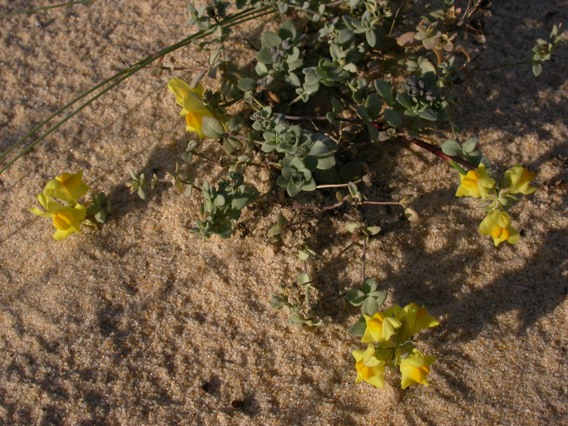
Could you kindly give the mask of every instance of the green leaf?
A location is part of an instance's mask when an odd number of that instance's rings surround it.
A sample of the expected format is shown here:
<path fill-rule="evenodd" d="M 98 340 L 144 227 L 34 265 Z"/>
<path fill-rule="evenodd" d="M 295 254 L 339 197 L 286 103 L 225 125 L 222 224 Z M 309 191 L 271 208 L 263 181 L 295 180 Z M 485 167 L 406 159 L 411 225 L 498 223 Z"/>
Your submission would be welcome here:
<path fill-rule="evenodd" d="M 302 286 L 303 286 L 310 283 L 311 281 L 311 280 L 308 274 L 304 271 L 301 272 L 297 274 L 297 283 Z"/>
<path fill-rule="evenodd" d="M 224 196 L 220 194 L 219 194 L 215 197 L 214 201 L 214 205 L 217 207 L 221 207 L 225 204 L 225 200 L 226 201 Z"/>
<path fill-rule="evenodd" d="M 336 42 L 341 45 L 345 45 L 349 43 L 353 40 L 354 35 L 352 31 L 346 28 L 342 29 L 337 32 Z"/>
<path fill-rule="evenodd" d="M 348 189 L 350 193 L 351 196 L 356 197 L 359 195 L 359 192 L 357 187 L 356 184 L 352 182 L 348 182 Z"/>
<path fill-rule="evenodd" d="M 413 102 L 411 97 L 406 93 L 399 93 L 396 98 L 397 102 L 402 106 L 410 111 L 413 107 Z"/>
<path fill-rule="evenodd" d="M 277 220 L 277 224 L 280 228 L 284 228 L 285 226 L 289 224 L 289 220 L 281 213 L 279 213 L 278 216 Z"/>
<path fill-rule="evenodd" d="M 372 121 L 372 119 L 371 117 L 364 106 L 358 106 L 356 110 L 358 115 L 365 121 L 370 122 L 368 121 Z"/>
<path fill-rule="evenodd" d="M 469 154 L 473 153 L 475 149 L 478 142 L 478 138 L 471 137 L 466 140 L 463 144 L 463 151 L 465 154 Z"/>
<path fill-rule="evenodd" d="M 276 183 L 277 185 L 282 188 L 286 188 L 288 184 L 288 180 L 283 176 L 281 175 L 277 177 Z"/>
<path fill-rule="evenodd" d="M 235 197 L 237 198 L 233 198 L 231 202 L 231 208 L 238 210 L 242 210 L 245 207 L 249 200 L 247 197 Z"/>
<path fill-rule="evenodd" d="M 278 235 L 280 235 L 282 231 L 289 222 L 282 213 L 279 213 L 278 218 L 276 224 L 274 224 L 268 232 L 266 236 L 271 237 Z"/>
<path fill-rule="evenodd" d="M 299 87 L 301 86 L 301 82 L 297 74 L 290 72 L 291 73 L 287 76 L 286 77 L 286 82 L 288 82 L 290 84 L 295 87 Z"/>
<path fill-rule="evenodd" d="M 259 76 L 265 76 L 269 72 L 268 68 L 263 62 L 259 61 L 258 61 L 255 67 L 255 70 Z"/>
<path fill-rule="evenodd" d="M 191 152 L 195 150 L 198 146 L 200 144 L 196 141 L 189 141 L 187 146 L 186 149 L 187 152 Z"/>
<path fill-rule="evenodd" d="M 352 289 L 348 290 L 346 294 L 346 297 L 349 303 L 350 303 L 354 306 L 358 306 L 362 305 L 367 296 L 364 292 L 358 289 Z"/>
<path fill-rule="evenodd" d="M 310 255 L 307 251 L 300 249 L 299 249 L 297 254 L 300 261 L 306 261 L 308 258 L 309 260 Z"/>
<path fill-rule="evenodd" d="M 106 212 L 101 210 L 94 215 L 95 220 L 99 223 L 103 224 L 105 223 L 107 218 L 107 214 Z"/>
<path fill-rule="evenodd" d="M 376 301 L 379 306 L 384 304 L 385 301 L 387 296 L 387 292 L 385 290 L 381 290 L 381 291 L 376 292 L 376 294 L 374 297 Z"/>
<path fill-rule="evenodd" d="M 427 107 L 418 114 L 419 116 L 420 117 L 426 120 L 431 121 L 437 121 L 438 117 L 437 113 L 431 108 Z"/>
<path fill-rule="evenodd" d="M 191 151 L 187 152 L 187 151 L 182 154 L 181 159 L 188 164 L 190 164 L 192 160 L 193 156 L 193 152 Z"/>
<path fill-rule="evenodd" d="M 373 29 L 369 29 L 365 34 L 367 43 L 371 47 L 375 47 L 376 45 L 377 40 L 375 31 Z"/>
<path fill-rule="evenodd" d="M 269 237 L 273 237 L 281 234 L 282 228 L 277 225 L 279 224 L 276 224 L 272 226 L 267 233 L 268 238 Z"/>
<path fill-rule="evenodd" d="M 295 197 L 297 195 L 302 191 L 302 187 L 301 186 L 290 183 L 288 183 L 287 187 L 286 187 L 288 195 L 291 197 Z"/>
<path fill-rule="evenodd" d="M 408 195 L 404 195 L 399 202 L 401 206 L 405 207 L 405 208 L 409 206 L 412 202 L 413 200 L 412 196 Z"/>
<path fill-rule="evenodd" d="M 391 109 L 387 109 L 384 111 L 384 115 L 385 119 L 389 125 L 395 128 L 399 127 L 402 123 L 402 116 L 396 111 Z"/>
<path fill-rule="evenodd" d="M 305 183 L 304 184 L 302 187 L 302 191 L 308 192 L 313 191 L 315 191 L 317 186 L 315 180 L 312 178 L 309 182 Z"/>
<path fill-rule="evenodd" d="M 377 287 L 377 284 L 375 279 L 370 277 L 366 277 L 361 286 L 362 291 L 366 294 L 368 294 L 375 291 Z"/>
<path fill-rule="evenodd" d="M 370 123 L 366 123 L 366 127 L 369 135 L 369 140 L 372 142 L 378 140 L 379 135 L 379 131 L 375 126 L 374 124 Z"/>
<path fill-rule="evenodd" d="M 357 222 L 350 222 L 346 224 L 345 225 L 346 229 L 351 233 L 353 233 L 359 230 L 361 225 Z"/>
<path fill-rule="evenodd" d="M 371 93 L 367 98 L 365 102 L 365 109 L 371 119 L 371 120 L 375 120 L 379 117 L 381 110 L 382 106 L 382 102 L 380 97 L 376 93 Z"/>
<path fill-rule="evenodd" d="M 419 216 L 417 212 L 413 209 L 408 207 L 408 208 L 405 209 L 404 214 L 408 221 L 409 220 L 411 222 L 416 222 L 419 220 Z"/>
<path fill-rule="evenodd" d="M 253 78 L 248 77 L 239 81 L 238 86 L 239 89 L 245 92 L 251 92 L 255 90 L 256 88 L 256 82 Z"/>
<path fill-rule="evenodd" d="M 205 136 L 212 139 L 220 139 L 225 133 L 223 126 L 219 120 L 214 117 L 204 116 L 202 120 L 202 131 Z"/>
<path fill-rule="evenodd" d="M 289 38 L 293 40 L 294 40 L 297 34 L 297 33 L 296 29 L 292 21 L 285 21 L 281 26 L 279 32 L 279 34 L 283 40 Z"/>
<path fill-rule="evenodd" d="M 364 315 L 372 316 L 377 312 L 379 311 L 379 306 L 375 298 L 371 297 L 367 297 L 363 303 L 362 307 L 362 311 Z"/>
<path fill-rule="evenodd" d="M 393 106 L 394 102 L 391 85 L 387 82 L 379 79 L 375 79 L 374 84 L 375 88 L 380 96 L 389 106 Z"/>
<path fill-rule="evenodd" d="M 441 146 L 441 148 L 444 154 L 452 156 L 457 156 L 462 155 L 463 151 L 462 147 L 457 141 L 453 140 L 446 140 Z"/>
<path fill-rule="evenodd" d="M 361 337 L 364 335 L 366 328 L 366 322 L 364 317 L 360 315 L 360 317 L 356 323 L 351 326 L 348 330 L 348 332 L 352 335 L 356 337 Z"/>
<path fill-rule="evenodd" d="M 307 156 L 312 156 L 317 157 L 317 162 L 313 168 L 308 164 L 306 164 L 306 160 L 304 160 L 304 164 L 312 171 L 315 167 L 320 170 L 327 170 L 333 168 L 336 164 L 330 141 L 316 140 L 309 152 Z"/>
<path fill-rule="evenodd" d="M 271 53 L 269 48 L 264 47 L 259 50 L 259 51 L 256 56 L 257 61 L 258 61 L 257 67 L 258 67 L 258 64 L 264 64 L 269 65 L 274 63 L 273 58 L 273 54 Z M 264 69 L 258 68 L 256 69 L 258 74 L 262 75 L 267 72 L 268 72 L 268 67 L 263 67 L 267 70 L 264 72 L 258 72 L 260 71 L 264 71 Z"/>
<path fill-rule="evenodd" d="M 303 245 L 298 251 L 298 256 L 300 260 L 304 261 L 308 259 L 308 258 L 316 255 L 316 253 L 313 249 L 306 245 Z"/>
<path fill-rule="evenodd" d="M 367 232 L 372 236 L 377 235 L 381 230 L 382 229 L 378 226 L 370 226 L 366 228 Z"/>
<path fill-rule="evenodd" d="M 270 48 L 279 46 L 282 42 L 282 38 L 277 34 L 273 32 L 267 31 L 262 33 L 261 38 L 261 42 L 263 47 L 270 49 Z"/>

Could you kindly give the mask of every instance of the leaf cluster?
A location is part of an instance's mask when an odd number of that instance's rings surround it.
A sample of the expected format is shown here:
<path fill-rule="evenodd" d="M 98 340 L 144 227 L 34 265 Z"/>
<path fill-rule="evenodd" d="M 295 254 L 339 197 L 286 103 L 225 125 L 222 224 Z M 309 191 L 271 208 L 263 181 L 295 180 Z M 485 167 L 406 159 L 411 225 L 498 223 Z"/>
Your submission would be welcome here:
<path fill-rule="evenodd" d="M 364 315 L 372 316 L 380 310 L 381 305 L 383 305 L 387 296 L 387 291 L 377 289 L 377 283 L 375 279 L 370 277 L 366 277 L 359 288 L 352 288 L 346 293 L 346 297 L 349 303 L 361 309 L 361 314 L 356 323 L 349 328 L 349 333 L 355 336 L 362 337 L 365 330 L 366 324 Z"/>
<path fill-rule="evenodd" d="M 207 238 L 213 235 L 217 235 L 223 238 L 228 238 L 232 233 L 235 222 L 240 218 L 243 208 L 255 200 L 259 195 L 258 191 L 250 185 L 245 184 L 242 174 L 235 172 L 230 172 L 228 179 L 222 179 L 217 186 L 212 185 L 208 182 L 203 183 L 201 191 L 203 199 L 203 203 L 201 207 L 201 219 L 196 221 L 196 227 L 191 230 L 200 237 Z"/>

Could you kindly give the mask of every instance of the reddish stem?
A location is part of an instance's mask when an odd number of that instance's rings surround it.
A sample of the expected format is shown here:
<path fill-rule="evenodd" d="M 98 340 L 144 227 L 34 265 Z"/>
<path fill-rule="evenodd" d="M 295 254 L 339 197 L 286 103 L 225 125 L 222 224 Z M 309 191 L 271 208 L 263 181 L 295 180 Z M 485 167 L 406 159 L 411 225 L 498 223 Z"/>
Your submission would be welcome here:
<path fill-rule="evenodd" d="M 473 170 L 478 167 L 464 159 L 458 157 L 454 157 L 446 154 L 437 146 L 422 140 L 415 138 L 410 138 L 403 134 L 399 134 L 399 137 L 405 141 L 416 145 L 432 153 L 438 157 L 451 164 L 453 163 L 457 164 L 461 166 L 467 170 Z M 372 122 L 373 126 L 380 131 L 382 130 L 380 123 L 376 122 Z"/>
<path fill-rule="evenodd" d="M 454 157 L 446 154 L 438 147 L 425 141 L 419 139 L 413 138 L 409 138 L 401 134 L 401 136 L 404 140 L 408 142 L 418 146 L 432 153 L 445 161 L 449 162 L 453 162 L 458 164 L 467 170 L 473 170 L 477 168 L 476 166 L 466 160 L 458 157 Z"/>

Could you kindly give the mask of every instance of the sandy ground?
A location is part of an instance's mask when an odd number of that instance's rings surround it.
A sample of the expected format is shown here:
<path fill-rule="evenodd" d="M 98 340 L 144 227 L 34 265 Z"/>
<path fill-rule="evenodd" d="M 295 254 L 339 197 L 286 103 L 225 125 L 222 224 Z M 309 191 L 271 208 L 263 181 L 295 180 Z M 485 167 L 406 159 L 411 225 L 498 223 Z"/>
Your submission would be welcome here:
<path fill-rule="evenodd" d="M 351 350 L 363 346 L 345 332 L 358 313 L 343 300 L 344 291 L 358 283 L 357 251 L 334 258 L 349 241 L 339 214 L 320 217 L 324 225 L 318 232 L 316 215 L 275 246 L 264 237 L 281 207 L 249 209 L 235 239 L 199 241 L 187 231 L 197 214 L 197 202 L 178 197 L 171 189 L 162 186 L 145 203 L 129 195 L 124 185 L 128 168 L 166 173 L 184 148 L 185 134 L 165 85 L 170 75 L 155 76 L 149 71 L 142 71 L 66 125 L 0 178 L 0 425 L 172 425 L 176 424 L 341 425 L 373 424 L 398 425 L 568 425 L 567 316 L 568 263 L 567 258 L 568 106 L 567 53 L 564 49 L 536 80 L 528 67 L 479 72 L 464 84 L 459 122 L 467 134 L 480 135 L 484 151 L 502 170 L 519 162 L 536 171 L 539 191 L 514 208 L 515 224 L 524 234 L 519 245 L 495 247 L 475 231 L 481 215 L 474 202 L 454 198 L 456 174 L 428 154 L 387 146 L 377 148 L 369 177 L 385 200 L 410 192 L 422 219 L 416 226 L 404 221 L 397 210 L 370 209 L 363 213 L 386 230 L 368 246 L 368 270 L 389 292 L 389 302 L 426 304 L 442 325 L 424 334 L 418 347 L 437 356 L 428 386 L 401 391 L 395 375 L 388 376 L 384 390 L 356 384 Z M 97 0 L 92 4 L 2 20 L 0 27 L 0 147 L 6 147 L 69 99 L 129 64 L 187 35 L 185 2 L 149 0 L 130 2 Z M 60 243 L 52 241 L 50 223 L 27 212 L 46 181 L 58 173 L 83 169 L 90 185 L 109 194 L 114 208 L 110 222 L 99 231 L 87 230 Z M 535 37 L 546 37 L 553 23 L 568 20 L 566 0 L 548 0 L 540 2 L 495 1 L 494 16 L 488 23 L 489 47 L 478 63 L 487 68 L 528 56 Z M 274 312 L 267 303 L 282 281 L 291 281 L 302 265 L 294 258 L 294 238 L 303 238 L 318 251 L 315 311 L 328 325 L 315 331 L 287 326 L 285 312 Z M 197 56 L 189 48 L 175 53 L 176 65 L 188 68 L 175 75 L 189 79 Z M 0 0 L 0 11 L 29 8 L 30 1 Z"/>

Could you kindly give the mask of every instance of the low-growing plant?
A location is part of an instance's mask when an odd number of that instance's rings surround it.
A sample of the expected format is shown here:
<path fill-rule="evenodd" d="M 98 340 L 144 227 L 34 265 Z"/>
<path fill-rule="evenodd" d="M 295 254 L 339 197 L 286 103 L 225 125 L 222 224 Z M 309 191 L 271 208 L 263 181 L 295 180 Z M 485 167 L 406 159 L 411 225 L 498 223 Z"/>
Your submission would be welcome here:
<path fill-rule="evenodd" d="M 98 97 L 155 60 L 192 42 L 208 56 L 208 71 L 171 77 L 168 86 L 190 135 L 187 148 L 172 174 L 164 178 L 154 175 L 150 187 L 168 180 L 182 195 L 199 197 L 201 204 L 200 215 L 191 231 L 199 237 L 230 237 L 244 209 L 259 200 L 280 192 L 295 200 L 296 217 L 288 220 L 281 211 L 267 235 L 275 241 L 302 220 L 302 211 L 324 212 L 341 209 L 353 213 L 365 206 L 393 205 L 412 221 L 419 220 L 408 196 L 397 200 L 371 200 L 372 186 L 360 184 L 366 172 L 374 167 L 367 157 L 348 154 L 350 142 L 366 142 L 379 152 L 386 144 L 402 143 L 419 147 L 444 161 L 456 171 L 456 196 L 480 199 L 485 215 L 479 226 L 479 233 L 492 237 L 495 247 L 504 242 L 515 244 L 520 239 L 508 210 L 522 196 L 536 191 L 530 184 L 536 175 L 520 165 L 512 166 L 501 176 L 482 153 L 477 137 L 459 133 L 454 114 L 459 101 L 458 89 L 485 39 L 483 22 L 490 14 L 490 2 L 442 0 L 427 5 L 416 2 L 389 0 L 343 0 L 331 2 L 287 0 L 237 0 L 235 4 L 219 0 L 213 0 L 201 6 L 189 6 L 190 22 L 198 32 L 125 70 L 68 104 L 62 111 L 99 89 Z M 365 271 L 365 250 L 380 233 L 380 224 L 354 220 L 347 214 L 344 223 L 352 238 L 349 247 L 361 247 L 362 285 L 347 292 L 347 301 L 361 309 L 361 315 L 349 331 L 368 345 L 365 350 L 353 350 L 357 380 L 383 387 L 385 367 L 400 369 L 403 389 L 415 384 L 425 384 L 434 358 L 417 350 L 413 338 L 417 333 L 440 323 L 414 301 L 403 308 L 396 304 L 381 311 L 388 294 Z M 58 240 L 78 231 L 81 222 L 92 216 L 97 222 L 109 212 L 103 195 L 93 197 L 91 208 L 78 203 L 78 198 L 85 195 L 86 187 L 79 174 L 57 176 L 38 197 L 44 210 L 31 210 L 36 214 L 53 218 Z M 324 320 L 316 317 L 310 309 L 318 274 L 308 274 L 307 260 L 316 253 L 304 244 L 297 253 L 304 266 L 293 285 L 284 285 L 270 303 L 277 309 L 286 308 L 294 325 L 323 326 Z M 260 21 L 266 26 L 253 50 L 254 62 L 241 66 L 227 46 L 234 25 Z M 542 64 L 561 43 L 560 26 L 554 26 L 549 41 L 537 40 L 530 65 L 536 77 L 542 72 Z M 204 146 L 218 154 L 215 163 L 228 174 L 216 182 L 194 173 L 194 161 L 209 160 L 200 148 Z M 131 171 L 130 190 L 144 200 L 148 191 L 146 176 Z M 255 172 L 259 167 L 270 171 L 270 190 L 261 195 Z M 69 118 L 64 118 L 24 148 L 29 150 Z M 2 160 L 14 148 L 24 143 L 28 136 L 49 122 L 51 116 L 2 155 Z M 88 100 L 70 113 L 71 117 L 92 101 Z M 267 15 L 280 18 L 270 22 L 261 21 Z"/>

